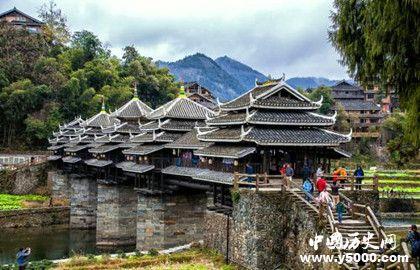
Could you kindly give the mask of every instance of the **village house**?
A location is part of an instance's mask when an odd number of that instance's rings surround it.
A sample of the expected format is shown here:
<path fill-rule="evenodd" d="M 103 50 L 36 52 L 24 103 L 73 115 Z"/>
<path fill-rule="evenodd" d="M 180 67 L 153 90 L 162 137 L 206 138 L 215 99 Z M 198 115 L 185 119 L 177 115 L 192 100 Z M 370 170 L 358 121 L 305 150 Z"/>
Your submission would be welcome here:
<path fill-rule="evenodd" d="M 44 24 L 43 22 L 30 16 L 14 7 L 14 8 L 4 12 L 0 14 L 0 22 L 5 22 L 10 25 L 16 28 L 20 28 L 25 29 L 32 33 L 41 33 L 42 31 L 42 27 Z"/>
<path fill-rule="evenodd" d="M 384 115 L 381 111 L 381 107 L 375 103 L 379 92 L 379 88 L 374 88 L 369 90 L 365 90 L 358 86 L 349 83 L 343 80 L 332 87 L 332 95 L 336 104 L 341 104 L 349 116 L 348 120 L 354 130 L 353 136 L 354 138 L 363 137 L 371 137 L 375 138 L 380 136 L 378 129 L 383 119 Z"/>

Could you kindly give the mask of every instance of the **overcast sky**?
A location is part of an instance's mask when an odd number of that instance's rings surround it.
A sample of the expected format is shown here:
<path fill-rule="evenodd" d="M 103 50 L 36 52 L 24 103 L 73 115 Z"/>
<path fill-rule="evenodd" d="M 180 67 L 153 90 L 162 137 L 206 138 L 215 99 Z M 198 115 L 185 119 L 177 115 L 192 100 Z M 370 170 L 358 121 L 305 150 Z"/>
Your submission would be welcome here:
<path fill-rule="evenodd" d="M 109 43 L 114 54 L 120 57 L 122 48 L 127 45 L 134 45 L 142 55 L 149 56 L 156 60 L 174 61 L 197 52 L 203 53 L 213 58 L 226 55 L 245 63 L 263 73 L 278 77 L 284 72 L 286 77 L 303 76 L 321 76 L 333 79 L 347 78 L 346 70 L 338 62 L 339 56 L 328 42 L 327 31 L 330 24 L 329 15 L 332 8 L 332 0 L 205 0 L 85 0 L 55 0 L 66 16 L 72 32 L 85 29 L 94 32 L 105 43 Z M 25 0 L 0 0 L 0 12 L 15 7 L 35 17 L 40 6 L 47 1 Z"/>

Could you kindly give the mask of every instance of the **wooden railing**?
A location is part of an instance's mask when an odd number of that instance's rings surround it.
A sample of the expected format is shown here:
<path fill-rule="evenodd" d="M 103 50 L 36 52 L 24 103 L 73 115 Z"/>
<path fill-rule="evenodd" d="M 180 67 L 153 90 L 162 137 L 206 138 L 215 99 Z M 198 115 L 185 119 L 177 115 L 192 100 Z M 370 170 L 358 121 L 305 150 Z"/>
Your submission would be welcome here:
<path fill-rule="evenodd" d="M 362 184 L 360 184 L 356 183 L 356 177 L 351 175 L 345 176 L 336 176 L 329 174 L 324 174 L 323 177 L 328 181 L 333 181 L 334 177 L 336 177 L 338 182 L 340 182 L 341 186 L 350 188 L 350 190 L 355 190 L 358 186 L 362 189 L 373 190 L 378 190 L 379 184 L 379 180 L 377 176 L 376 175 L 372 176 L 367 176 L 363 177 Z M 369 184 L 363 183 L 363 180 L 369 180 L 367 179 L 371 179 L 373 183 Z"/>

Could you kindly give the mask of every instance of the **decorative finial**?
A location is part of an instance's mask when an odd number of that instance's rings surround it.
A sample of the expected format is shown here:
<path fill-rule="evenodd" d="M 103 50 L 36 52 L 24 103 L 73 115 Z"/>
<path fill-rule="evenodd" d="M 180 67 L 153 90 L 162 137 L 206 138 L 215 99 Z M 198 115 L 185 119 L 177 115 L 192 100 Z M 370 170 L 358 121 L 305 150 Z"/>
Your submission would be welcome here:
<path fill-rule="evenodd" d="M 185 89 L 183 85 L 180 87 L 180 89 L 178 97 L 181 98 L 186 98 Z"/>
<path fill-rule="evenodd" d="M 101 113 L 106 113 L 105 106 L 105 98 L 102 94 L 102 102 Z"/>
<path fill-rule="evenodd" d="M 137 86 L 137 82 L 134 83 L 133 96 L 133 100 L 138 100 L 139 98 L 138 97 Z"/>

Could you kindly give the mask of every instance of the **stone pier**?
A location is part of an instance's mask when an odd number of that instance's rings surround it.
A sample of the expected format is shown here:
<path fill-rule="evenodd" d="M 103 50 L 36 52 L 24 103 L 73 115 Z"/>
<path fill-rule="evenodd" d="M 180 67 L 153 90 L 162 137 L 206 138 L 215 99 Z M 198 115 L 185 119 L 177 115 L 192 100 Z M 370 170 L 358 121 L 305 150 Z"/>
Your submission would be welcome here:
<path fill-rule="evenodd" d="M 133 189 L 133 187 L 129 187 L 114 185 L 98 184 L 97 206 L 96 239 L 96 244 L 100 246 L 119 246 L 136 245 L 136 224 L 137 202 L 137 194 Z"/>
<path fill-rule="evenodd" d="M 95 180 L 90 178 L 85 177 L 73 174 L 69 175 L 70 187 L 70 228 L 95 228 L 96 226 L 97 196 L 97 184 Z"/>
<path fill-rule="evenodd" d="M 68 175 L 63 173 L 61 170 L 56 170 L 52 171 L 48 171 L 48 180 L 51 184 L 51 196 L 53 205 L 69 205 L 70 191 L 70 185 L 68 177 Z"/>
<path fill-rule="evenodd" d="M 147 250 L 153 248 L 159 249 L 172 247 L 185 244 L 203 239 L 204 220 L 206 210 L 207 196 L 205 192 L 192 191 L 174 194 L 150 195 L 138 194 L 137 221 L 137 239 L 136 248 L 139 250 Z"/>

